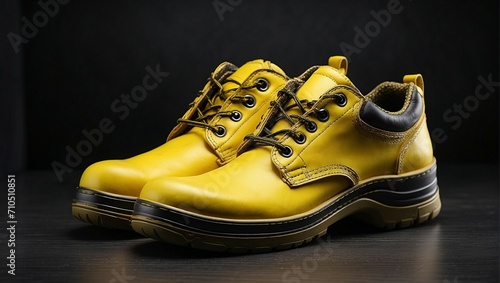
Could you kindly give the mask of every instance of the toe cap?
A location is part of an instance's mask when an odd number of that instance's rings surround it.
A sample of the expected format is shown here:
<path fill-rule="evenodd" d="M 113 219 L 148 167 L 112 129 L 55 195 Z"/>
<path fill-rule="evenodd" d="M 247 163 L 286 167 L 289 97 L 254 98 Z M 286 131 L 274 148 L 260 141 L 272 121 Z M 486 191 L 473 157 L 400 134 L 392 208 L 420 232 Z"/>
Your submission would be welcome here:
<path fill-rule="evenodd" d="M 145 177 L 143 172 L 128 163 L 124 160 L 106 160 L 90 165 L 84 172 L 80 180 L 80 186 L 90 189 L 111 193 L 129 196 L 138 197 L 142 188 L 146 182 Z"/>

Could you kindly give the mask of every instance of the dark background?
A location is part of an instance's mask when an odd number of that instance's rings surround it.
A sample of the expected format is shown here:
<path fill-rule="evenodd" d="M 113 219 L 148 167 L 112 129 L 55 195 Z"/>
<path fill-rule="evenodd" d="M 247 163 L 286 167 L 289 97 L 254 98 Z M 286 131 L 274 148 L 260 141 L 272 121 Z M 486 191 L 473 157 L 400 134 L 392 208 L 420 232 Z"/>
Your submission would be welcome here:
<path fill-rule="evenodd" d="M 2 1 L 0 5 L 1 64 L 1 171 L 7 173 L 30 169 L 51 169 L 54 161 L 67 165 L 68 146 L 74 149 L 85 138 L 81 131 L 98 128 L 101 119 L 110 118 L 115 128 L 111 133 L 103 135 L 103 140 L 78 162 L 77 171 L 98 160 L 130 157 L 160 145 L 199 90 L 212 70 L 222 61 L 229 61 L 239 65 L 256 58 L 268 59 L 282 67 L 289 76 L 296 76 L 312 65 L 326 64 L 329 56 L 342 54 L 341 42 L 355 46 L 356 26 L 364 31 L 366 25 L 374 21 L 373 13 L 387 8 L 388 1 L 227 1 L 73 1 L 59 5 L 59 9 L 16 54 L 8 36 L 10 32 L 22 35 L 23 17 L 32 23 L 34 14 L 43 10 L 37 1 Z M 480 84 L 479 76 L 499 82 L 499 1 L 434 1 L 400 0 L 402 11 L 391 16 L 390 22 L 371 38 L 369 43 L 350 56 L 349 76 L 362 92 L 366 93 L 379 83 L 388 80 L 400 81 L 404 74 L 422 73 L 424 77 L 428 123 L 431 132 L 442 131 L 442 137 L 434 138 L 436 155 L 440 163 L 498 163 L 499 89 L 496 85 L 487 100 L 474 99 L 475 88 Z M 158 63 L 161 71 L 170 73 L 123 121 L 110 108 L 112 102 L 142 83 L 148 65 L 154 69 Z M 470 103 L 462 117 L 454 112 L 454 105 Z M 232 8 L 218 14 L 214 2 Z"/>
<path fill-rule="evenodd" d="M 259 255 L 234 256 L 206 253 L 167 245 L 129 233 L 100 229 L 73 219 L 70 212 L 75 187 L 84 168 L 97 160 L 129 157 L 160 145 L 216 66 L 226 60 L 239 65 L 256 58 L 270 59 L 295 77 L 312 65 L 326 64 L 329 56 L 342 54 L 341 43 L 355 45 L 356 27 L 362 29 L 375 23 L 372 14 L 386 9 L 390 0 L 324 1 L 214 0 L 232 7 L 219 16 L 213 1 L 129 1 L 68 1 L 16 52 L 7 36 L 14 34 L 22 35 L 25 19 L 33 23 L 33 16 L 44 12 L 39 3 L 52 3 L 56 0 L 1 1 L 0 7 L 0 170 L 3 192 L 7 187 L 7 174 L 16 174 L 17 276 L 7 275 L 7 260 L 6 199 L 0 202 L 0 222 L 4 223 L 0 231 L 1 282 L 284 282 L 283 275 L 297 266 L 302 267 L 322 245 L 318 241 L 297 249 Z M 476 88 L 481 85 L 479 77 L 499 82 L 499 1 L 443 1 L 401 0 L 402 11 L 391 16 L 391 20 L 357 53 L 350 56 L 349 76 L 362 92 L 366 93 L 379 83 L 388 80 L 400 81 L 406 73 L 424 74 L 428 123 L 431 132 L 442 131 L 442 137 L 434 138 L 443 204 L 443 209 L 437 218 L 416 228 L 382 232 L 348 219 L 332 225 L 324 238 L 326 249 L 334 251 L 329 257 L 317 262 L 317 269 L 299 282 L 499 282 L 498 186 L 499 128 L 499 86 L 493 86 L 490 97 L 480 100 L 474 97 Z M 170 74 L 123 120 L 110 109 L 113 102 L 143 82 L 147 66 L 154 67 Z M 87 140 L 81 131 L 97 129 L 102 119 L 111 119 L 115 128 L 84 156 L 73 171 L 58 179 L 52 170 L 52 163 L 66 164 L 67 148 L 73 150 Z M 462 114 L 453 113 L 464 102 L 469 104 Z"/>

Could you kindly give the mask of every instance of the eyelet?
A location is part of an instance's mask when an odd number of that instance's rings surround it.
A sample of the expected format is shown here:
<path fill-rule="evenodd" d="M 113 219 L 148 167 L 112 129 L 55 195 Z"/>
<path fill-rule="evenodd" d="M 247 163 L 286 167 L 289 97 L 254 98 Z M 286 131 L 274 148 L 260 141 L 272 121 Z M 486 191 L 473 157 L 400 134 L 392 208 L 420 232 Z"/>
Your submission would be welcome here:
<path fill-rule="evenodd" d="M 294 140 L 297 144 L 301 144 L 305 143 L 306 139 L 305 133 L 304 135 L 302 132 L 297 132 L 295 136 L 293 138 Z"/>
<path fill-rule="evenodd" d="M 336 95 L 335 94 L 336 100 L 336 104 L 341 107 L 342 107 L 346 106 L 347 102 L 347 98 L 345 94 L 341 93 L 340 93 Z"/>
<path fill-rule="evenodd" d="M 235 110 L 233 111 L 232 112 L 230 117 L 232 121 L 237 122 L 241 120 L 242 119 L 242 115 L 240 111 Z"/>
<path fill-rule="evenodd" d="M 322 122 L 324 122 L 328 121 L 329 117 L 329 112 L 325 109 L 323 108 L 316 111 L 316 113 L 317 119 Z"/>
<path fill-rule="evenodd" d="M 217 125 L 216 128 L 218 130 L 214 131 L 214 134 L 218 137 L 224 137 L 226 134 L 226 129 L 225 127 L 221 125 Z"/>
<path fill-rule="evenodd" d="M 269 88 L 269 83 L 266 79 L 262 78 L 260 78 L 256 80 L 256 87 L 259 91 L 263 92 L 268 90 Z"/>
<path fill-rule="evenodd" d="M 256 101 L 254 97 L 254 96 L 248 94 L 244 96 L 244 98 L 243 105 L 248 108 L 251 108 L 255 106 L 256 105 Z"/>
<path fill-rule="evenodd" d="M 284 146 L 283 148 L 279 148 L 278 150 L 280 154 L 281 155 L 286 158 L 287 158 L 293 155 L 293 149 L 289 146 Z"/>
<path fill-rule="evenodd" d="M 306 130 L 311 133 L 314 133 L 317 129 L 317 124 L 311 121 L 309 122 L 305 125 Z"/>

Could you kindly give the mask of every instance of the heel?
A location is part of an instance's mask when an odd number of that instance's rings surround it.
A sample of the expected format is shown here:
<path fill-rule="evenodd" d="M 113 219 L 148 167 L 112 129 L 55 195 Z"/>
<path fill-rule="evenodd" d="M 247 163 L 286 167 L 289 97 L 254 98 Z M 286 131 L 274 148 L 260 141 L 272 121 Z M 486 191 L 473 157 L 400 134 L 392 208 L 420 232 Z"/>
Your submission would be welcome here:
<path fill-rule="evenodd" d="M 389 206 L 373 200 L 371 199 L 362 199 L 358 200 L 363 209 L 359 211 L 354 216 L 361 220 L 377 227 L 392 230 L 390 229 L 404 228 L 433 219 L 438 215 L 441 209 L 441 203 L 439 193 L 438 191 L 434 196 L 434 197 L 421 203 L 413 205 L 400 207 L 401 206 Z"/>
<path fill-rule="evenodd" d="M 357 196 L 351 205 L 357 208 L 353 216 L 378 227 L 390 229 L 408 227 L 414 224 L 421 223 L 434 218 L 440 213 L 441 205 L 437 180 L 437 166 L 435 162 L 429 166 L 429 167 L 400 176 L 376 179 L 362 185 L 355 191 Z"/>

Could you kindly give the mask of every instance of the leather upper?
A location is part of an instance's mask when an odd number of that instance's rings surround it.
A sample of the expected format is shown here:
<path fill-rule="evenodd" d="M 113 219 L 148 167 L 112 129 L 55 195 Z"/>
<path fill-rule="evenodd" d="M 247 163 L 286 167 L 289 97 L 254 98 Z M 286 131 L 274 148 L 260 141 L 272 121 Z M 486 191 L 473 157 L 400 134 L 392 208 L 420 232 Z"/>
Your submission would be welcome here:
<path fill-rule="evenodd" d="M 192 213 L 216 218 L 235 219 L 271 219 L 293 217 L 308 213 L 355 185 L 383 176 L 396 176 L 425 168 L 434 162 L 432 147 L 426 124 L 423 90 L 413 82 L 381 84 L 364 97 L 344 74 L 331 66 L 320 66 L 307 71 L 305 76 L 289 82 L 284 89 L 292 90 L 298 85 L 297 96 L 307 111 L 303 114 L 297 107 L 286 110 L 295 122 L 292 127 L 287 119 L 274 120 L 280 111 L 276 105 L 266 113 L 254 135 L 265 136 L 270 132 L 284 133 L 275 136 L 279 145 L 269 144 L 255 144 L 250 138 L 239 147 L 239 156 L 224 166 L 197 176 L 158 178 L 147 183 L 141 193 L 140 198 Z M 317 115 L 319 109 L 328 111 L 328 119 L 320 122 Z M 300 132 L 305 136 L 305 142 L 298 143 L 293 134 Z M 337 95 L 343 95 L 346 99 L 345 104 L 332 99 Z M 292 149 L 290 156 L 285 156 L 280 146 Z M 306 127 L 310 121 L 315 123 L 316 129 L 312 131 Z M 284 96 L 279 95 L 278 102 L 285 103 Z"/>
<path fill-rule="evenodd" d="M 200 111 L 204 111 L 212 104 L 220 106 L 218 110 L 209 110 L 204 114 L 212 117 L 206 123 L 210 126 L 224 126 L 226 130 L 225 136 L 216 136 L 210 128 L 193 126 L 180 122 L 171 132 L 166 143 L 145 153 L 123 160 L 108 160 L 95 163 L 85 170 L 80 181 L 80 186 L 95 190 L 116 194 L 137 197 L 145 183 L 154 178 L 167 175 L 188 176 L 200 174 L 214 169 L 228 162 L 236 157 L 236 148 L 242 141 L 244 136 L 252 132 L 276 95 L 277 91 L 288 79 L 281 69 L 268 61 L 260 60 L 255 60 L 245 64 L 239 68 L 229 63 L 222 63 L 213 74 L 214 79 L 222 83 L 222 89 L 226 99 L 219 96 L 213 97 L 219 90 L 215 84 L 209 81 L 190 106 L 189 110 L 183 115 L 183 119 L 195 119 Z M 242 99 L 232 99 L 249 94 L 254 97 L 255 105 L 251 107 L 244 106 Z M 264 78 L 268 82 L 267 89 L 255 87 L 256 80 Z M 228 115 L 233 111 L 239 111 L 242 118 L 238 121 L 233 121 Z"/>

